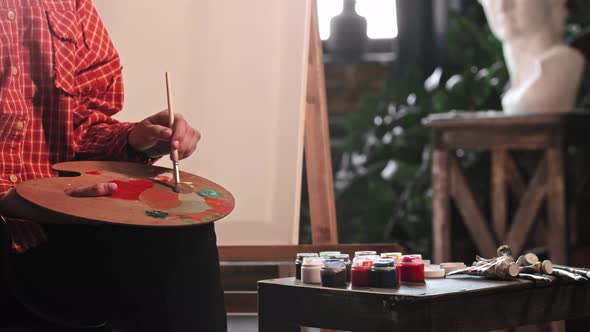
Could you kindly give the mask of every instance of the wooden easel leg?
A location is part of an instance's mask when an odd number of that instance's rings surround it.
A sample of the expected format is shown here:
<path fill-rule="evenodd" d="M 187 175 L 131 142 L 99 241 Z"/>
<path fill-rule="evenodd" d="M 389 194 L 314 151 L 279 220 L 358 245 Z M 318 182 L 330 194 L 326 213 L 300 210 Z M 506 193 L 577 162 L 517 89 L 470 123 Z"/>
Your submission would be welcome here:
<path fill-rule="evenodd" d="M 317 244 L 334 244 L 338 243 L 334 192 L 329 130 L 322 48 L 319 33 L 319 29 L 316 0 L 312 0 L 309 47 L 309 57 L 307 87 L 307 99 L 305 115 L 304 142 L 305 149 L 312 233 L 312 243 Z"/>
<path fill-rule="evenodd" d="M 449 152 L 442 149 L 433 149 L 433 156 L 432 177 L 433 189 L 433 226 L 432 230 L 433 234 L 433 261 L 437 263 L 448 261 L 451 257 L 451 237 L 449 184 L 450 180 L 449 175 Z"/>

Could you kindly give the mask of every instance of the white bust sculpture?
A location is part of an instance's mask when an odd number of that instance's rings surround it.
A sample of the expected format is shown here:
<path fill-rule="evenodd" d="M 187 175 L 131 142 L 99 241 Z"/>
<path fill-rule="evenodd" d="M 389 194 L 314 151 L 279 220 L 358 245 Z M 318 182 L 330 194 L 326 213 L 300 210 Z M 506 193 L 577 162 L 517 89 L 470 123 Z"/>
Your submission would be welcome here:
<path fill-rule="evenodd" d="M 571 111 L 574 106 L 581 78 L 584 71 L 585 59 L 580 52 L 563 44 L 562 40 L 567 12 L 565 5 L 566 0 L 480 0 L 493 33 L 503 43 L 503 50 L 510 77 L 510 88 L 502 98 L 504 112 L 510 114 Z"/>

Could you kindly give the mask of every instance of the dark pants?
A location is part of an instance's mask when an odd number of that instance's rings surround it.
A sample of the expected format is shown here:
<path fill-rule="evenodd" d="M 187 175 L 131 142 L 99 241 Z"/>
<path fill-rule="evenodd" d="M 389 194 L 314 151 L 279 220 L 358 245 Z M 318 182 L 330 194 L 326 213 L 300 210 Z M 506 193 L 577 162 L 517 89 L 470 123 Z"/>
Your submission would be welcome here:
<path fill-rule="evenodd" d="M 144 228 L 109 225 L 96 226 L 78 225 L 49 225 L 45 227 L 50 242 L 21 255 L 14 255 L 11 260 L 20 295 L 22 301 L 50 316 L 72 321 L 88 322 L 106 320 L 129 331 L 187 332 L 204 331 L 226 331 L 226 316 L 220 279 L 219 264 L 214 227 L 210 224 L 196 227 L 162 228 Z"/>

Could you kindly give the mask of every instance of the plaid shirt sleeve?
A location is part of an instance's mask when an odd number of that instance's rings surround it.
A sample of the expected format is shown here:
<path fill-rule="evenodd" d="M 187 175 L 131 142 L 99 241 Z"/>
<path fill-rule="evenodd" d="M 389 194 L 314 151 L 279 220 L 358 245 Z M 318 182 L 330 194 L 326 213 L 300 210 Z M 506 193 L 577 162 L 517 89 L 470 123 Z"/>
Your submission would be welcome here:
<path fill-rule="evenodd" d="M 142 153 L 136 151 L 128 145 L 127 136 L 136 124 L 119 122 L 111 117 L 122 109 L 123 99 L 123 93 L 122 70 L 119 57 L 113 45 L 103 24 L 90 0 L 77 0 L 77 19 L 82 32 L 77 35 L 76 63 L 78 67 L 73 70 L 75 86 L 72 91 L 78 103 L 74 109 L 74 140 L 75 158 L 79 160 L 125 160 L 151 163 L 155 160 Z"/>
<path fill-rule="evenodd" d="M 155 161 L 144 154 L 133 150 L 128 144 L 127 136 L 136 124 L 119 122 L 111 117 L 122 110 L 123 97 L 122 70 L 119 57 L 99 17 L 90 0 L 0 0 L 0 149 L 0 199 L 17 183 L 33 179 L 56 176 L 56 172 L 51 168 L 51 164 L 72 160 L 124 160 L 150 163 Z M 11 236 L 14 251 L 23 252 L 46 240 L 42 229 L 37 223 L 17 218 L 5 218 L 4 222 Z"/>

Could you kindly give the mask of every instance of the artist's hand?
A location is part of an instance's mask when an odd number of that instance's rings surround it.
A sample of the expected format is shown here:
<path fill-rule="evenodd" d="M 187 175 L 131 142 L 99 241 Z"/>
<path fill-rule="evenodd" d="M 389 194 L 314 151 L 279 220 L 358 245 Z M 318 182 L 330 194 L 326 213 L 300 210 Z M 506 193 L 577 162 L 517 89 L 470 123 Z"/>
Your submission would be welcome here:
<path fill-rule="evenodd" d="M 178 150 L 179 159 L 183 159 L 188 157 L 194 152 L 201 137 L 200 133 L 189 125 L 182 115 L 176 113 L 173 128 L 168 128 L 169 118 L 167 109 L 153 115 L 138 123 L 136 127 L 129 133 L 128 142 L 134 149 L 145 153 L 152 157 L 159 157 L 168 154 L 173 150 Z"/>

